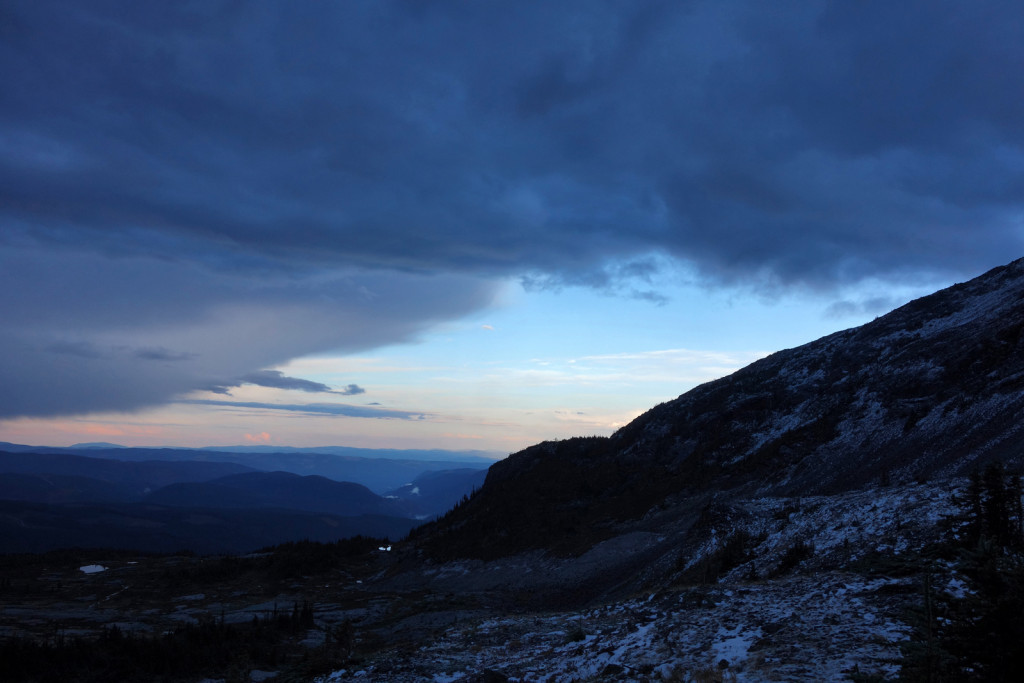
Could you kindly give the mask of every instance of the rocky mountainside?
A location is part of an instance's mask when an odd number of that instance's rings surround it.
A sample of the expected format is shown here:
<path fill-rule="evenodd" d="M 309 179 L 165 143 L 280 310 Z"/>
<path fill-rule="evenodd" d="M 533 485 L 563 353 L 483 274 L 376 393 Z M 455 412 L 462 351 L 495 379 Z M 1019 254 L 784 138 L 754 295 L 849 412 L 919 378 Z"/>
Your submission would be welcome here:
<path fill-rule="evenodd" d="M 1021 419 L 1024 414 L 1024 258 L 908 304 L 861 327 L 843 331 L 793 349 L 777 352 L 731 375 L 703 385 L 649 411 L 608 438 L 583 438 L 538 444 L 492 466 L 482 489 L 438 523 L 424 527 L 417 538 L 433 557 L 497 557 L 540 547 L 564 555 L 579 555 L 601 541 L 644 526 L 644 520 L 671 512 L 675 524 L 695 524 L 711 503 L 741 497 L 831 494 L 883 483 L 907 483 L 963 474 L 992 460 L 1019 462 L 1024 454 Z"/>

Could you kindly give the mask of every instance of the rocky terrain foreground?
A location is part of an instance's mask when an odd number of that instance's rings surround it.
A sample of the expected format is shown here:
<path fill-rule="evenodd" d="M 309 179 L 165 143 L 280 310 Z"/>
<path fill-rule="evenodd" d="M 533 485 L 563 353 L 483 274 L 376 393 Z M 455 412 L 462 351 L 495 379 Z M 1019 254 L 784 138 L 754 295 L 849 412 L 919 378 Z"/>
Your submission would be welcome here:
<path fill-rule="evenodd" d="M 853 671 L 895 674 L 900 642 L 909 629 L 898 617 L 915 587 L 907 579 L 869 578 L 855 573 L 830 571 L 759 584 L 727 583 L 706 588 L 669 591 L 572 613 L 502 616 L 456 625 L 412 651 L 388 651 L 316 680 L 461 681 L 488 680 L 553 681 L 658 681 L 717 680 L 719 676 L 742 681 L 819 681 L 846 680 Z"/>
<path fill-rule="evenodd" d="M 963 584 L 949 564 L 924 562 L 919 553 L 945 533 L 943 522 L 955 513 L 953 482 L 867 490 L 835 496 L 749 500 L 718 511 L 717 520 L 708 526 L 702 546 L 667 576 L 633 597 L 603 601 L 571 611 L 532 611 L 494 616 L 446 615 L 453 622 L 445 627 L 438 623 L 418 640 L 382 650 L 357 663 L 316 680 L 460 681 L 503 680 L 536 681 L 820 681 L 851 680 L 858 675 L 894 676 L 899 672 L 900 646 L 911 634 L 911 613 L 921 602 L 921 568 L 933 574 L 933 585 L 957 593 Z M 459 585 L 497 591 L 499 585 L 512 586 L 506 600 L 518 591 L 567 590 L 588 579 L 587 563 L 550 561 L 547 565 L 531 557 L 487 562 L 446 563 L 418 577 L 425 587 L 452 591 Z M 725 572 L 717 583 L 692 582 L 695 567 L 715 557 L 736 533 L 749 533 L 751 542 L 740 563 Z M 408 576 L 380 577 L 383 586 L 412 580 Z M 591 567 L 599 565 L 600 545 L 589 559 Z M 793 558 L 793 548 L 807 548 L 798 560 Z M 657 545 L 667 539 L 653 537 L 647 542 Z M 404 624 L 410 628 L 420 615 Z"/>
<path fill-rule="evenodd" d="M 636 681 L 810 681 L 849 680 L 858 673 L 891 676 L 899 670 L 900 645 L 911 633 L 910 614 L 921 601 L 922 550 L 947 533 L 942 522 L 956 510 L 952 500 L 959 481 L 880 488 L 833 496 L 752 499 L 709 511 L 698 549 L 678 558 L 668 573 L 654 572 L 647 584 L 610 588 L 607 595 L 564 609 L 542 609 L 538 604 L 561 591 L 569 595 L 625 550 L 624 539 L 599 545 L 580 561 L 525 555 L 490 561 L 455 561 L 410 568 L 404 555 L 415 548 L 395 546 L 321 573 L 276 579 L 261 557 L 235 558 L 88 556 L 93 568 L 83 572 L 86 555 L 49 556 L 47 564 L 24 569 L 15 584 L 31 579 L 34 590 L 6 591 L 0 622 L 3 635 L 33 634 L 44 639 L 98 634 L 114 625 L 126 633 L 161 633 L 181 624 L 210 620 L 241 624 L 309 603 L 314 621 L 294 634 L 295 651 L 274 667 L 247 669 L 249 680 L 387 681 L 574 680 Z M 700 576 L 700 566 L 714 561 L 739 533 L 749 540 L 745 549 L 717 579 Z M 629 549 L 635 555 L 679 540 L 669 536 L 632 534 Z M 949 564 L 926 565 L 942 590 L 958 591 L 962 584 Z M 329 641 L 344 627 L 350 635 L 342 650 L 327 652 Z"/>

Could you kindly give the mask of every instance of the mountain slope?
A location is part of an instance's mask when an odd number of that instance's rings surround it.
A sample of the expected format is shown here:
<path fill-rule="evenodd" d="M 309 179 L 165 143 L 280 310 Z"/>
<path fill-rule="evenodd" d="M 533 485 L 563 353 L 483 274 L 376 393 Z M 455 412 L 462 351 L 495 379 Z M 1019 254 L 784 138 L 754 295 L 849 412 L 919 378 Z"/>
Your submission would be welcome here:
<path fill-rule="evenodd" d="M 805 495 L 834 493 L 884 481 L 902 482 L 959 474 L 992 460 L 1022 461 L 1021 419 L 1024 414 L 1024 260 L 1019 260 L 967 282 L 914 301 L 870 323 L 765 358 L 729 376 L 698 387 L 647 412 L 608 438 L 592 437 L 536 445 L 493 465 L 480 492 L 438 523 L 424 528 L 416 535 L 435 556 L 496 557 L 535 547 L 575 555 L 663 510 L 673 510 L 678 519 L 695 519 L 711 499 L 742 495 Z"/>

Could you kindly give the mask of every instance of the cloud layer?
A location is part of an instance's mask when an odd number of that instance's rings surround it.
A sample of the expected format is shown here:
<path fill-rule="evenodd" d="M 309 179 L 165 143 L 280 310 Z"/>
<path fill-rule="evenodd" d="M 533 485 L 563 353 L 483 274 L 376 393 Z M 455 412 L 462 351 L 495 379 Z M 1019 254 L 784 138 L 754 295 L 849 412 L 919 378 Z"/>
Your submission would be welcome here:
<path fill-rule="evenodd" d="M 351 352 L 414 338 L 422 329 L 488 305 L 494 286 L 476 279 L 460 276 L 311 269 L 304 274 L 267 272 L 254 279 L 181 261 L 139 256 L 109 258 L 95 252 L 0 248 L 0 282 L 6 295 L 0 298 L 0 387 L 0 416 L 73 414 L 90 411 L 127 410 L 158 404 L 190 391 L 246 383 L 303 390 L 320 389 L 295 378 L 257 370 L 306 354 L 336 348 Z M 359 387 L 337 388 L 343 394 L 359 394 Z"/>
<path fill-rule="evenodd" d="M 488 305 L 497 277 L 520 277 L 542 285 L 581 284 L 605 288 L 646 278 L 664 256 L 690 266 L 712 283 L 828 288 L 867 277 L 894 278 L 918 273 L 968 275 L 1020 255 L 1024 233 L 1024 13 L 1018 3 L 596 2 L 432 3 L 418 2 L 270 3 L 32 2 L 6 2 L 0 12 L 0 118 L 0 384 L 0 417 L 133 408 L 251 374 L 304 353 L 365 348 L 412 338 L 430 325 Z"/>

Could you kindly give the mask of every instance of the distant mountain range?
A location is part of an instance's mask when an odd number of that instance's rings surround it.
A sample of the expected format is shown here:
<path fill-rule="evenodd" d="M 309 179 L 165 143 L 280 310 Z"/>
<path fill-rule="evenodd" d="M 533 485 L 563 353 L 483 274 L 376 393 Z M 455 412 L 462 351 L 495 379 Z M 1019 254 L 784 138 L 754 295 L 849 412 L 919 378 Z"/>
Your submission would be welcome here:
<path fill-rule="evenodd" d="M 173 450 L 198 451 L 210 451 L 230 453 L 268 453 L 277 454 L 312 453 L 364 458 L 383 459 L 441 461 L 453 461 L 479 464 L 483 463 L 490 464 L 499 459 L 505 457 L 506 453 L 493 451 L 471 450 L 454 451 L 439 449 L 380 449 L 339 446 L 301 447 L 259 445 L 250 444 L 230 446 L 211 446 L 195 448 L 175 447 L 167 447 Z M 67 450 L 93 450 L 126 449 L 131 447 L 107 442 L 89 442 L 71 445 Z M 43 447 L 23 447 L 27 448 L 45 448 Z M 0 446 L 6 445 L 0 441 Z M 5 444 L 11 447 L 15 444 Z M 54 449 L 46 447 L 49 451 Z"/>
<path fill-rule="evenodd" d="M 489 461 L 397 460 L 294 450 L 289 452 L 224 452 L 201 449 L 138 449 L 97 442 L 70 448 L 52 448 L 0 443 L 0 501 L 5 501 L 0 519 L 0 552 L 27 552 L 76 545 L 162 550 L 189 549 L 204 552 L 240 552 L 293 539 L 333 540 L 354 534 L 400 537 L 423 521 L 439 515 L 482 483 Z"/>
<path fill-rule="evenodd" d="M 230 462 L 160 461 L 145 461 L 133 462 L 85 457 L 68 453 L 35 453 L 27 452 L 13 453 L 0 451 L 0 477 L 17 474 L 22 475 L 74 477 L 78 480 L 91 480 L 103 482 L 115 488 L 121 497 L 128 499 L 138 499 L 152 491 L 168 485 L 183 482 L 200 482 L 245 472 L 255 472 L 254 468 Z"/>
<path fill-rule="evenodd" d="M 61 454 L 130 462 L 156 461 L 175 462 L 207 462 L 234 463 L 258 471 L 281 471 L 304 475 L 317 475 L 340 481 L 348 481 L 361 484 L 380 494 L 384 494 L 411 482 L 425 472 L 458 469 L 487 469 L 496 459 L 482 457 L 479 451 L 366 449 L 345 447 L 293 448 L 246 446 L 230 447 L 226 450 L 207 448 L 142 448 L 103 443 L 80 444 L 72 447 L 30 446 L 0 442 L 0 451 L 11 453 L 28 453 Z"/>

